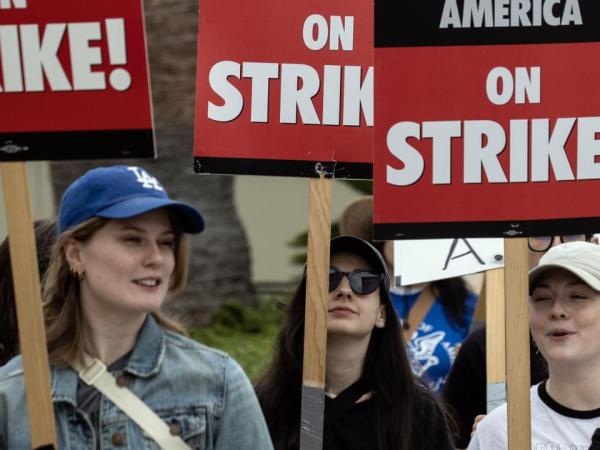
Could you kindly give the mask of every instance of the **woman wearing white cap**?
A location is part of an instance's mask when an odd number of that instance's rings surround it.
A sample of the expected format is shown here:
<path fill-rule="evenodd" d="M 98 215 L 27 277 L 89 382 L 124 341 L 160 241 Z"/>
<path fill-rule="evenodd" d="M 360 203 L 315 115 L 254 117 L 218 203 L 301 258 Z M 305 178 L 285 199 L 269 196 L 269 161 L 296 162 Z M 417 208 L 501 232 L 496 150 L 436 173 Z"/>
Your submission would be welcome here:
<path fill-rule="evenodd" d="M 549 375 L 548 380 L 531 388 L 531 411 L 532 449 L 600 449 L 600 385 L 598 381 L 600 377 L 600 246 L 586 242 L 572 242 L 553 247 L 529 273 L 530 294 L 529 313 L 531 332 L 539 350 L 547 361 Z M 472 450 L 507 449 L 507 420 L 506 404 L 492 412 L 479 424 L 468 448 Z"/>
<path fill-rule="evenodd" d="M 240 367 L 225 354 L 201 345 L 185 337 L 181 327 L 160 312 L 161 304 L 184 288 L 187 274 L 187 251 L 183 233 L 200 233 L 205 226 L 201 215 L 191 206 L 171 200 L 158 181 L 139 167 L 115 166 L 91 170 L 70 185 L 62 198 L 58 221 L 59 235 L 43 285 L 43 298 L 58 449 L 102 449 L 118 447 L 133 449 L 221 449 L 254 450 L 271 448 L 268 432 L 250 383 Z M 0 370 L 0 449 L 20 449 L 31 448 L 25 400 L 22 360 L 17 356 Z"/>

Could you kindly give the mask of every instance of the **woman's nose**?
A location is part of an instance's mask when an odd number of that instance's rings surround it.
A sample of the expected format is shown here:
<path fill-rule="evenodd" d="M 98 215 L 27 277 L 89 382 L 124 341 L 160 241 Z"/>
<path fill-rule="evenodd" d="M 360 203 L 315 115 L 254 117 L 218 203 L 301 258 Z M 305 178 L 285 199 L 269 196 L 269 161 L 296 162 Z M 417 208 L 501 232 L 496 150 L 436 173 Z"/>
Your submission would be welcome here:
<path fill-rule="evenodd" d="M 551 318 L 556 319 L 563 319 L 568 317 L 568 312 L 561 301 L 557 299 L 556 299 L 552 301 L 552 303 L 550 313 Z"/>
<path fill-rule="evenodd" d="M 155 264 L 159 264 L 162 260 L 163 256 L 161 249 L 158 243 L 150 242 L 146 249 L 146 253 L 144 262 L 149 265 Z"/>
<path fill-rule="evenodd" d="M 348 277 L 344 275 L 337 288 L 336 289 L 336 298 L 338 298 L 346 296 L 351 296 L 352 292 L 349 281 Z"/>

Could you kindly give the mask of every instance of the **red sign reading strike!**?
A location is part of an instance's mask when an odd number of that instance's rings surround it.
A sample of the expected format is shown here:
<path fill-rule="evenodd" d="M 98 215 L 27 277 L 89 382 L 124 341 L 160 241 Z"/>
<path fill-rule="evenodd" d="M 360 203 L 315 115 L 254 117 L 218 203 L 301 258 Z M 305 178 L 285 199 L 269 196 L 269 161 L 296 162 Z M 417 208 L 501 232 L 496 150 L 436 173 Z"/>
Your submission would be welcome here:
<path fill-rule="evenodd" d="M 373 91 L 372 4 L 363 0 L 306 1 L 300 2 L 279 1 L 207 0 L 202 3 L 200 10 L 198 52 L 195 146 L 195 168 L 196 172 L 305 176 L 316 176 L 321 171 L 339 177 L 371 178 L 373 109 Z"/>
<path fill-rule="evenodd" d="M 48 160 L 137 157 L 154 156 L 151 107 L 142 5 L 141 0 L 1 0 L 0 5 L 0 106 L 2 113 L 0 124 L 0 160 Z"/>

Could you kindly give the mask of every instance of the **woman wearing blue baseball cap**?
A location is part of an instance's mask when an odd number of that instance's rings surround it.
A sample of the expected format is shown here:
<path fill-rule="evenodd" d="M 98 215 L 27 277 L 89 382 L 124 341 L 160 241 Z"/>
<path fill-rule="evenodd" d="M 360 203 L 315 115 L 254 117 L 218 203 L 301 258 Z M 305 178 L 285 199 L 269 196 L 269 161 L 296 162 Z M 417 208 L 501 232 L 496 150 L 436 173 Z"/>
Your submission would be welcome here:
<path fill-rule="evenodd" d="M 170 199 L 158 180 L 139 167 L 114 166 L 91 170 L 70 185 L 62 198 L 58 221 L 59 235 L 43 285 L 43 296 L 58 447 L 62 449 L 96 449 L 122 446 L 131 449 L 222 449 L 251 450 L 272 448 L 267 429 L 251 385 L 239 365 L 225 354 L 185 338 L 182 327 L 161 313 L 162 303 L 184 289 L 187 276 L 187 252 L 184 233 L 200 233 L 204 227 L 202 216 L 194 207 Z M 0 449 L 20 449 L 31 448 L 25 401 L 22 361 L 18 356 L 0 370 Z"/>

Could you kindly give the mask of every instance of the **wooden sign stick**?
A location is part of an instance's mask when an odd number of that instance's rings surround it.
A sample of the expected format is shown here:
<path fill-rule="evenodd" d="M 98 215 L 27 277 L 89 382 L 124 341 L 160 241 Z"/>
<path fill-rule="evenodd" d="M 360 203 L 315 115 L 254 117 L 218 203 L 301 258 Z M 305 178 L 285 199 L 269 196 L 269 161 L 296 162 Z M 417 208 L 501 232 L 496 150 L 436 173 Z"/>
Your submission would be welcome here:
<path fill-rule="evenodd" d="M 487 413 L 506 401 L 506 357 L 505 348 L 505 302 L 504 269 L 499 268 L 486 271 L 485 276 L 484 292 L 486 305 L 486 345 L 487 375 Z"/>
<path fill-rule="evenodd" d="M 530 354 L 528 308 L 528 268 L 527 239 L 523 238 L 504 239 L 505 257 L 506 324 L 506 363 L 508 411 L 508 440 L 509 450 L 531 449 L 530 394 Z"/>
<path fill-rule="evenodd" d="M 327 326 L 327 311 L 329 260 L 331 229 L 331 203 L 332 181 L 322 176 L 318 179 L 310 179 L 309 184 L 309 212 L 306 302 L 304 340 L 302 402 L 301 413 L 300 450 L 321 450 L 323 429 Z"/>
<path fill-rule="evenodd" d="M 50 394 L 50 380 L 44 323 L 42 311 L 40 285 L 35 240 L 29 200 L 26 169 L 26 162 L 1 163 L 3 179 L 10 252 L 18 322 L 20 345 L 22 353 L 32 448 L 36 450 L 56 449 L 56 436 L 53 409 Z"/>

